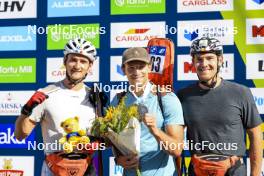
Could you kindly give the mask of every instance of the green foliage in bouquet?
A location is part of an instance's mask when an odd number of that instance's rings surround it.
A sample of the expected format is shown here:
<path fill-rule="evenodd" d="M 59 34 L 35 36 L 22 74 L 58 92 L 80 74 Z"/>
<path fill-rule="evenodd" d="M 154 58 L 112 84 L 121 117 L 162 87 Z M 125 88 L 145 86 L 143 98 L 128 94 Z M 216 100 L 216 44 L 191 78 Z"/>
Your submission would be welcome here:
<path fill-rule="evenodd" d="M 126 97 L 123 97 L 117 107 L 109 107 L 106 111 L 106 116 L 104 117 L 99 117 L 95 119 L 92 125 L 91 132 L 92 135 L 97 136 L 101 136 L 108 132 L 108 128 L 112 129 L 112 130 L 118 134 L 126 127 L 128 123 L 131 118 L 139 118 L 138 110 L 138 106 L 136 105 L 132 105 L 127 107 L 125 104 L 125 101 Z"/>

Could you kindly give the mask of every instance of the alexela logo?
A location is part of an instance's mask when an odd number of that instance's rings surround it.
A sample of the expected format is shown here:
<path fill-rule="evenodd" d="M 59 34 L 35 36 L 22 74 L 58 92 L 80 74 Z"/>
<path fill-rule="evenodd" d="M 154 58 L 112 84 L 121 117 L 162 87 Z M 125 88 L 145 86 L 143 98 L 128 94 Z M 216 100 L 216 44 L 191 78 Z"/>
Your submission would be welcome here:
<path fill-rule="evenodd" d="M 82 16 L 99 15 L 99 0 L 48 0 L 48 17 L 58 17 L 77 16 Z"/>
<path fill-rule="evenodd" d="M 27 26 L 19 26 L 13 27 L 15 26 L 11 26 L 9 27 L 0 27 L 0 51 L 5 51 L 24 50 L 35 50 L 36 48 L 36 35 L 34 34 L 28 34 L 27 31 Z M 1 13 L 0 15 L 1 17 Z"/>
<path fill-rule="evenodd" d="M 80 7 L 95 7 L 96 5 L 94 1 L 92 0 L 88 1 L 82 0 L 74 0 L 76 1 L 69 0 L 65 0 L 63 1 L 54 1 L 51 7 L 54 8 L 65 8 Z"/>
<path fill-rule="evenodd" d="M 0 38 L 0 42 L 32 42 L 33 40 L 31 36 L 30 35 L 26 36 L 20 35 L 1 35 Z"/>
<path fill-rule="evenodd" d="M 0 124 L 0 148 L 26 148 L 28 147 L 28 143 L 29 141 L 34 142 L 34 139 L 35 135 L 34 131 L 25 139 L 21 141 L 20 141 L 15 138 L 14 131 L 14 124 Z"/>
<path fill-rule="evenodd" d="M 136 23 L 111 23 L 111 47 L 114 48 L 134 47 L 136 46 L 141 47 L 145 47 L 150 39 L 160 37 L 165 37 L 165 22 L 140 22 Z"/>
<path fill-rule="evenodd" d="M 178 12 L 198 12 L 215 11 L 222 11 L 233 10 L 233 0 L 178 0 Z"/>

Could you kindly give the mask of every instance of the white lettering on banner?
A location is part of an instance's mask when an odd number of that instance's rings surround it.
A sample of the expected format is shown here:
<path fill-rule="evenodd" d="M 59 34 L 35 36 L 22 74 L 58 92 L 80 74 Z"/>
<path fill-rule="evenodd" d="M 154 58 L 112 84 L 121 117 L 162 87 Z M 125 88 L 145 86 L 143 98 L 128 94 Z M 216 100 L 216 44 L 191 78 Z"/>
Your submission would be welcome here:
<path fill-rule="evenodd" d="M 11 144 L 11 142 L 15 144 L 25 144 L 25 139 L 21 141 L 19 141 L 15 138 L 14 133 L 15 132 L 11 133 L 11 128 L 8 128 L 7 130 L 7 134 L 6 132 L 0 132 L 0 144 Z"/>
<path fill-rule="evenodd" d="M 4 74 L 11 73 L 17 73 L 18 72 L 18 68 L 12 67 L 4 67 L 0 66 L 0 73 Z"/>
<path fill-rule="evenodd" d="M 32 41 L 32 40 L 31 36 L 14 35 L 5 35 L 1 36 L 0 34 L 0 42 L 25 42 Z"/>
<path fill-rule="evenodd" d="M 21 2 L 21 3 L 18 1 L 10 1 L 12 2 L 8 1 L 4 1 L 0 2 L 0 12 L 7 12 L 9 8 L 10 12 L 12 12 L 16 10 L 20 12 L 21 11 L 22 11 L 25 4 L 25 1 Z"/>
<path fill-rule="evenodd" d="M 80 7 L 95 7 L 95 3 L 96 2 L 92 1 L 88 3 L 85 1 L 72 1 L 56 2 L 56 1 L 52 4 L 52 8 L 65 8 Z"/>
<path fill-rule="evenodd" d="M 9 66 L 11 67 L 6 67 L 0 66 L 0 73 L 6 74 L 11 73 L 32 73 L 32 66 L 23 66 L 15 67 Z"/>
<path fill-rule="evenodd" d="M 139 5 L 154 4 L 159 4 L 163 2 L 160 0 L 126 0 L 126 4 L 129 5 Z M 115 4 L 118 6 L 122 6 L 125 5 L 125 0 L 115 0 Z"/>
<path fill-rule="evenodd" d="M 63 34 L 68 35 L 72 33 L 76 33 L 79 35 L 88 35 L 105 34 L 106 32 L 106 31 L 105 27 L 94 27 L 88 26 L 84 27 L 76 25 L 63 26 L 60 24 L 55 24 L 55 25 L 44 27 L 40 26 L 38 27 L 35 25 L 28 25 L 27 31 L 29 35 L 30 33 L 37 34 L 48 34 L 49 32 L 53 35 L 59 35 Z"/>

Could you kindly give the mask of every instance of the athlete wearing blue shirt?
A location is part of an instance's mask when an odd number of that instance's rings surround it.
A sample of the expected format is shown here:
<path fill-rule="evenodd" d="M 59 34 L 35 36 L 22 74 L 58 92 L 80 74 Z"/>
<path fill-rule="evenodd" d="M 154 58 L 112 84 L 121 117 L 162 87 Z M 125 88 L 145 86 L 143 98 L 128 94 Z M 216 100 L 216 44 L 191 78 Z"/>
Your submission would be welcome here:
<path fill-rule="evenodd" d="M 128 79 L 131 90 L 126 93 L 125 105 L 138 104 L 144 104 L 148 109 L 148 113 L 146 113 L 141 123 L 140 152 L 139 156 L 135 156 L 131 155 L 127 156 L 116 156 L 116 162 L 124 168 L 124 176 L 136 175 L 136 171 L 135 168 L 139 168 L 142 176 L 171 176 L 175 174 L 175 168 L 172 156 L 180 156 L 183 145 L 183 128 L 184 123 L 182 109 L 180 102 L 175 94 L 171 92 L 168 92 L 162 96 L 162 102 L 164 113 L 162 115 L 157 96 L 155 92 L 156 88 L 148 79 L 148 74 L 151 68 L 150 58 L 147 52 L 144 48 L 130 48 L 123 53 L 122 64 L 122 68 Z M 112 101 L 112 105 L 117 105 L 119 101 L 116 95 Z M 167 144 L 168 148 L 166 149 L 161 147 L 160 143 Z"/>

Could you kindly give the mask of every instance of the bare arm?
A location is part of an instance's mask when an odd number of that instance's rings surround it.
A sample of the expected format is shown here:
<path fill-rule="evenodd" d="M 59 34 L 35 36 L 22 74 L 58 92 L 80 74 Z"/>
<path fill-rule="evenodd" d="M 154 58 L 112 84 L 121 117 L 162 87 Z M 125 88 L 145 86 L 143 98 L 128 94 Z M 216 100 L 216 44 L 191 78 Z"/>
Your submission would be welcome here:
<path fill-rule="evenodd" d="M 180 156 L 183 148 L 183 142 L 184 126 L 180 125 L 167 125 L 165 130 L 167 131 L 165 132 L 156 127 L 156 119 L 150 114 L 146 114 L 144 120 L 144 122 L 148 127 L 150 131 L 154 136 L 158 142 L 160 147 L 163 146 L 162 148 L 166 150 L 170 155 L 174 155 L 176 157 Z"/>
<path fill-rule="evenodd" d="M 261 126 L 259 125 L 255 127 L 250 129 L 247 129 L 247 133 L 249 136 L 250 143 L 249 152 L 250 158 L 251 174 L 249 175 L 256 176 L 261 174 L 262 158 L 263 152 L 262 143 L 263 135 L 261 130 Z"/>
<path fill-rule="evenodd" d="M 29 135 L 36 125 L 36 122 L 35 122 L 28 118 L 28 116 L 21 114 L 17 119 L 15 123 L 15 136 L 18 140 L 22 140 L 26 138 Z"/>

